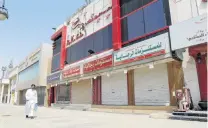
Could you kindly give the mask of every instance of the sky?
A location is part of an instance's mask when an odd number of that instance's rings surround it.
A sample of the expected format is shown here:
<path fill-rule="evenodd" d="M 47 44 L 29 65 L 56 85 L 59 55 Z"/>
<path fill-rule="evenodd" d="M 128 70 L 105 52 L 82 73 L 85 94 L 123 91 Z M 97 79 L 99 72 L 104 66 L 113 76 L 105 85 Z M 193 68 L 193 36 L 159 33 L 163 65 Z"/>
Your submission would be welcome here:
<path fill-rule="evenodd" d="M 66 19 L 74 13 L 75 13 L 78 8 L 85 4 L 85 0 L 5 0 L 5 6 L 9 12 L 9 19 L 4 21 L 0 21 L 0 73 L 2 66 L 8 66 L 10 61 L 13 60 L 14 65 L 19 64 L 28 55 L 34 50 L 39 47 L 41 43 L 53 43 L 50 39 L 51 35 L 55 32 L 52 28 L 57 27 L 61 24 L 63 24 Z M 1 6 L 2 0 L 0 0 L 0 4 Z"/>

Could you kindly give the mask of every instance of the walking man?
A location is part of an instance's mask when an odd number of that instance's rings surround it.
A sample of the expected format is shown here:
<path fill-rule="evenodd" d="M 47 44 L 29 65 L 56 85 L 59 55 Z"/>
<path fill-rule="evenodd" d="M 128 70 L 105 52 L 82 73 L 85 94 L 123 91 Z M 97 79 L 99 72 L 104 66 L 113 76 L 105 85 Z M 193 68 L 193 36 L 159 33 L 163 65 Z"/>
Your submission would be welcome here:
<path fill-rule="evenodd" d="M 34 119 L 34 112 L 35 108 L 37 105 L 37 99 L 38 101 L 37 96 L 37 91 L 35 89 L 36 86 L 33 84 L 32 83 L 30 90 L 29 88 L 26 92 L 25 98 L 26 96 L 26 103 L 25 108 L 26 118 L 29 118 Z"/>

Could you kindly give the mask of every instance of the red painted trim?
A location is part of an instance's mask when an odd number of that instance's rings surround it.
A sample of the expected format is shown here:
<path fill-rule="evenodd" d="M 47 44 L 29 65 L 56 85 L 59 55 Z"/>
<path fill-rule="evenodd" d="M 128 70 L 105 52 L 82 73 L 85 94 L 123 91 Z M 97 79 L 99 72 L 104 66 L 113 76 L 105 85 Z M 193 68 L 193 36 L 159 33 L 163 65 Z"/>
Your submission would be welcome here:
<path fill-rule="evenodd" d="M 62 29 L 63 31 L 64 26 L 56 32 L 51 36 L 51 40 L 55 40 L 56 38 L 62 34 Z"/>
<path fill-rule="evenodd" d="M 70 65 L 78 62 L 88 58 L 92 56 L 88 56 L 82 59 L 69 64 L 67 65 Z M 109 50 L 113 50 L 112 49 L 108 49 L 103 51 L 102 51 L 95 54 L 93 55 L 96 55 L 100 54 Z"/>
<path fill-rule="evenodd" d="M 189 53 L 191 56 L 195 56 L 200 52 L 206 52 L 207 54 L 207 43 L 203 43 L 201 44 L 189 47 Z"/>
<path fill-rule="evenodd" d="M 100 89 L 102 89 L 101 85 L 102 87 L 102 76 L 99 76 L 98 83 L 98 105 L 101 105 L 102 103 L 102 92 L 101 94 L 102 90 Z"/>
<path fill-rule="evenodd" d="M 113 23 L 109 23 L 109 24 L 103 27 L 92 33 L 86 36 L 82 39 L 76 42 L 77 43 L 71 42 L 72 43 L 68 44 L 68 39 L 67 42 L 67 47 L 66 45 L 67 48 L 70 47 L 75 44 L 80 42 L 82 40 L 96 33 L 97 32 L 102 30 L 103 29 L 104 29 L 112 24 Z M 72 44 L 72 45 L 69 44 L 73 43 Z M 69 45 L 71 46 L 68 46 Z"/>
<path fill-rule="evenodd" d="M 62 37 L 61 46 L 61 50 L 60 65 L 60 69 L 63 69 L 65 65 L 65 63 L 64 63 L 66 59 L 66 51 L 67 37 L 67 26 L 64 26 L 62 32 Z"/>
<path fill-rule="evenodd" d="M 97 79 L 92 79 L 93 83 L 92 98 L 92 102 L 93 100 L 92 104 L 99 105 L 101 105 L 101 78 L 103 77 L 99 76 L 98 75 Z"/>
<path fill-rule="evenodd" d="M 197 63 L 197 59 L 195 57 L 196 63 L 197 73 L 198 77 L 200 92 L 201 101 L 207 101 L 207 66 L 205 60 L 206 62 L 205 58 L 205 55 L 203 56 L 202 57 L 201 63 Z"/>
<path fill-rule="evenodd" d="M 57 94 L 56 93 L 57 87 L 54 87 L 54 102 L 55 104 L 57 99 L 56 98 Z"/>
<path fill-rule="evenodd" d="M 127 14 L 120 18 L 122 19 L 129 16 L 138 11 L 154 3 L 158 1 L 159 0 L 155 0 L 151 2 L 133 11 Z"/>
<path fill-rule="evenodd" d="M 96 94 L 95 87 L 96 89 L 95 85 L 95 81 L 96 80 L 92 79 L 92 104 L 96 104 L 95 94 L 96 96 L 95 92 Z"/>
<path fill-rule="evenodd" d="M 161 28 L 157 30 L 151 32 L 144 35 L 140 36 L 128 41 L 122 43 L 122 45 L 125 45 L 139 39 L 146 37 L 161 31 L 165 30 L 169 28 L 169 26 L 165 26 L 164 28 Z"/>
<path fill-rule="evenodd" d="M 200 95 L 202 101 L 207 101 L 207 63 L 206 59 L 207 55 L 207 43 L 203 43 L 205 44 L 201 44 L 194 46 L 190 47 L 189 50 L 189 55 L 194 57 L 196 64 L 198 79 L 199 83 Z M 198 63 L 197 56 L 198 53 L 206 53 L 203 55 L 201 55 L 201 63 Z"/>
<path fill-rule="evenodd" d="M 113 17 L 112 22 L 112 29 L 113 45 L 113 49 L 116 50 L 120 49 L 122 46 L 121 31 L 121 21 L 120 16 L 121 18 L 120 9 L 120 0 L 112 0 L 112 19 Z"/>

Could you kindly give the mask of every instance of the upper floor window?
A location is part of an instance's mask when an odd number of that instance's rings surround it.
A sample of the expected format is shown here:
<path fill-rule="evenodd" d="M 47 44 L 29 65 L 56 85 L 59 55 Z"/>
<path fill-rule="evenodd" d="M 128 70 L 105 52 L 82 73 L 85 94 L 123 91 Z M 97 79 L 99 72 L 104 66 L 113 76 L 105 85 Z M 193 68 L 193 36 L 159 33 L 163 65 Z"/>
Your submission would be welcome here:
<path fill-rule="evenodd" d="M 146 34 L 148 34 L 163 28 L 169 24 L 170 18 L 167 16 L 169 16 L 168 7 L 169 4 L 168 4 L 167 0 L 157 0 L 157 1 L 141 9 L 135 11 L 129 15 L 122 18 L 121 21 L 122 39 L 122 40 L 124 44 L 140 38 Z"/>
<path fill-rule="evenodd" d="M 29 67 L 19 73 L 19 81 L 18 82 L 22 83 L 23 82 L 32 80 L 38 77 L 39 69 L 39 61 L 35 63 Z"/>
<path fill-rule="evenodd" d="M 54 72 L 60 69 L 60 53 L 57 54 L 52 57 L 52 68 L 51 66 L 52 72 Z"/>
<path fill-rule="evenodd" d="M 61 46 L 62 36 L 57 37 L 54 41 L 53 46 L 53 56 L 59 53 L 60 53 L 61 49 Z"/>
<path fill-rule="evenodd" d="M 110 25 L 85 38 L 78 42 L 67 48 L 67 61 L 69 64 L 83 59 L 89 56 L 88 50 L 92 50 L 96 53 L 99 53 L 106 50 L 111 49 L 112 49 L 112 25 Z"/>
<path fill-rule="evenodd" d="M 133 11 L 137 10 L 137 9 L 142 7 L 154 1 L 155 0 L 120 0 L 121 12 L 121 17 L 122 17 L 132 12 Z"/>

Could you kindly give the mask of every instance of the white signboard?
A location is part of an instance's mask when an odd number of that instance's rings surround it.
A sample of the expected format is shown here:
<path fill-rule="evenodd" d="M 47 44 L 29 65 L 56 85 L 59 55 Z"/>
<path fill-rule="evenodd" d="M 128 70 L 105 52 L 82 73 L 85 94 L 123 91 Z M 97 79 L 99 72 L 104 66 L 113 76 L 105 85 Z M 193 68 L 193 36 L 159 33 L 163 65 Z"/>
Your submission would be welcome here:
<path fill-rule="evenodd" d="M 91 34 L 112 23 L 112 0 L 95 0 L 84 8 L 80 10 L 77 14 L 72 17 L 68 23 L 67 30 L 67 45 L 69 46 L 79 41 L 85 37 L 90 35 Z"/>
<path fill-rule="evenodd" d="M 150 58 L 156 56 L 157 56 L 168 53 L 170 52 L 169 43 L 169 38 L 168 33 L 167 33 L 160 35 L 144 41 L 140 42 L 139 42 L 128 47 L 123 48 L 117 52 L 114 53 L 114 64 L 117 65 L 128 63 L 135 61 L 137 61 Z"/>
<path fill-rule="evenodd" d="M 30 66 L 36 62 L 40 59 L 40 49 L 38 49 L 38 51 L 33 53 L 33 54 L 28 57 L 25 61 L 20 64 L 18 68 L 19 70 L 18 71 L 20 72 Z"/>
<path fill-rule="evenodd" d="M 207 28 L 207 14 L 205 14 L 191 19 L 174 25 L 170 27 L 170 32 L 171 40 L 172 50 L 175 50 L 188 47 L 199 44 L 208 42 L 207 41 L 207 33 L 208 35 Z"/>

